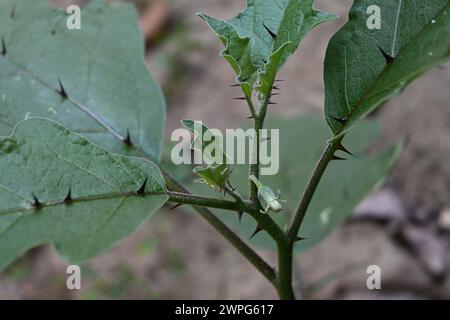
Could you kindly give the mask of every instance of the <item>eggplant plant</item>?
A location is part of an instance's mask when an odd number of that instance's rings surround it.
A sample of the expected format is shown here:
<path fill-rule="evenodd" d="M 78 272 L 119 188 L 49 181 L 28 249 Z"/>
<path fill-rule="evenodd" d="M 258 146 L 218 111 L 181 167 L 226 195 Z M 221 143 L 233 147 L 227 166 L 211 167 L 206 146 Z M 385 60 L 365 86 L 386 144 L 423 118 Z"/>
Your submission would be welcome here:
<path fill-rule="evenodd" d="M 431 68 L 448 61 L 450 54 L 450 0 L 355 0 L 349 12 L 349 20 L 329 41 L 324 64 L 325 98 L 324 106 L 327 128 L 322 120 L 314 117 L 302 117 L 289 120 L 269 119 L 270 109 L 282 85 L 276 75 L 310 30 L 337 17 L 313 9 L 313 0 L 248 0 L 246 9 L 230 20 L 224 21 L 203 14 L 199 14 L 216 34 L 225 47 L 221 54 L 231 66 L 236 75 L 236 86 L 243 94 L 237 99 L 246 102 L 255 133 L 252 153 L 257 157 L 246 169 L 225 164 L 205 164 L 194 169 L 208 191 L 202 194 L 190 192 L 175 176 L 174 165 L 162 159 L 165 118 L 165 102 L 159 86 L 146 70 L 143 61 L 144 46 L 134 9 L 128 5 L 109 5 L 99 0 L 93 1 L 81 10 L 81 28 L 73 30 L 67 26 L 68 13 L 49 7 L 46 0 L 0 0 L 0 269 L 4 268 L 29 249 L 45 243 L 52 243 L 60 255 L 71 262 L 85 261 L 106 250 L 131 233 L 166 203 L 189 205 L 262 274 L 273 286 L 281 299 L 295 299 L 292 273 L 294 256 L 320 241 L 351 213 L 353 207 L 381 183 L 401 151 L 401 145 L 394 146 L 379 154 L 367 156 L 363 152 L 368 143 L 377 135 L 374 123 L 363 118 L 401 91 L 413 80 Z M 261 176 L 259 133 L 262 128 L 280 128 L 283 136 L 296 138 L 280 142 L 281 163 L 280 172 L 274 176 Z M 278 257 L 276 267 L 272 266 L 255 251 L 253 244 L 275 250 Z M 186 120 L 182 123 L 195 133 L 194 121 Z M 288 202 L 281 202 L 277 189 Z M 256 226 L 252 240 L 246 240 Z M 378 13 L 378 25 L 372 21 Z M 209 145 L 200 143 L 201 151 Z M 237 213 L 242 220 L 228 213 Z"/>

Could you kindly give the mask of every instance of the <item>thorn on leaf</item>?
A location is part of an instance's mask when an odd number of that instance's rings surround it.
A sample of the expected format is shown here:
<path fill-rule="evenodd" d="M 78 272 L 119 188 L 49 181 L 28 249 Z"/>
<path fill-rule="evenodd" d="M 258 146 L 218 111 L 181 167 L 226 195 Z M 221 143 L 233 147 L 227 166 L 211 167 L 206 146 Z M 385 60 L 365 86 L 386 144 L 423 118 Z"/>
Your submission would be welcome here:
<path fill-rule="evenodd" d="M 379 49 L 385 59 L 387 64 L 391 64 L 395 61 L 396 57 L 394 55 L 394 57 L 388 54 L 379 46 L 378 47 Z"/>
<path fill-rule="evenodd" d="M 331 119 L 336 121 L 343 125 L 347 125 L 346 124 L 348 120 L 347 118 L 330 117 Z"/>
<path fill-rule="evenodd" d="M 251 239 L 255 236 L 260 232 L 263 230 L 258 224 L 255 230 L 251 236 L 250 235 L 250 239 Z"/>
<path fill-rule="evenodd" d="M 66 196 L 63 201 L 64 203 L 68 203 L 72 202 L 73 198 L 72 200 L 71 188 L 70 187 Z"/>
<path fill-rule="evenodd" d="M 12 8 L 12 9 L 10 13 L 10 18 L 13 19 L 15 18 L 16 14 L 16 6 L 15 4 Z"/>
<path fill-rule="evenodd" d="M 1 38 L 1 54 L 2 56 L 6 56 L 7 51 L 4 37 L 2 35 Z"/>
<path fill-rule="evenodd" d="M 59 94 L 65 99 L 69 98 L 68 97 L 68 95 L 60 79 L 58 77 L 59 89 Z"/>
<path fill-rule="evenodd" d="M 238 218 L 240 224 L 242 221 L 243 212 L 241 211 L 236 214 L 238 214 Z"/>
<path fill-rule="evenodd" d="M 32 205 L 34 208 L 38 208 L 37 209 L 42 207 L 42 204 L 34 193 L 32 194 L 33 200 Z"/>
<path fill-rule="evenodd" d="M 123 141 L 126 145 L 130 146 L 132 145 L 130 133 L 128 129 L 127 128 L 127 132 L 125 138 L 124 137 Z"/>
<path fill-rule="evenodd" d="M 278 35 L 273 32 L 263 23 L 263 25 L 266 30 L 270 35 L 272 38 L 273 39 L 275 39 L 277 36 Z"/>
<path fill-rule="evenodd" d="M 146 177 L 142 184 L 140 188 L 138 189 L 137 194 L 141 196 L 145 195 L 145 192 L 147 183 L 147 179 Z"/>

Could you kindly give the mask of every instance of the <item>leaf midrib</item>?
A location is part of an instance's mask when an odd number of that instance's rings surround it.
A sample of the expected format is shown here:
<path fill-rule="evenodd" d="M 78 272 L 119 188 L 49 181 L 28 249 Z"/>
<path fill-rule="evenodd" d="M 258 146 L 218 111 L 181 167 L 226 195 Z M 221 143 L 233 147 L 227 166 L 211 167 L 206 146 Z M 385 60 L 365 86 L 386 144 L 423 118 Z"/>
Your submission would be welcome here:
<path fill-rule="evenodd" d="M 42 202 L 39 208 L 33 207 L 30 200 L 30 206 L 26 207 L 21 207 L 11 208 L 4 210 L 0 211 L 0 217 L 5 216 L 11 215 L 19 213 L 29 212 L 33 212 L 38 213 L 42 209 L 59 206 L 65 205 L 69 205 L 77 203 L 93 201 L 104 200 L 109 200 L 117 198 L 130 198 L 134 197 L 139 198 L 144 198 L 148 196 L 163 196 L 167 194 L 164 190 L 157 192 L 146 192 L 139 194 L 135 191 L 126 192 L 104 193 L 106 194 L 93 195 L 77 197 L 73 197 L 69 202 L 64 199 Z"/>

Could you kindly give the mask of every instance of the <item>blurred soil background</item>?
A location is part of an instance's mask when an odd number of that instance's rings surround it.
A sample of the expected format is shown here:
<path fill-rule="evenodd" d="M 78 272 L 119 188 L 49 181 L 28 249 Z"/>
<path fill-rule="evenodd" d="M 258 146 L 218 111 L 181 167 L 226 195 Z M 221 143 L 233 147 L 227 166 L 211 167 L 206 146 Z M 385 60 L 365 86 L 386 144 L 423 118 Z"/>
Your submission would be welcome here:
<path fill-rule="evenodd" d="M 375 147 L 384 147 L 405 137 L 406 147 L 391 175 L 381 190 L 364 201 L 351 218 L 322 243 L 296 259 L 296 288 L 308 299 L 419 299 L 450 298 L 450 119 L 450 64 L 431 71 L 408 87 L 402 95 L 389 102 L 374 115 L 382 123 L 383 135 Z M 65 286 L 67 265 L 50 246 L 39 247 L 29 252 L 0 275 L 0 299 L 40 299 L 45 298 L 68 299 L 276 299 L 275 291 L 235 250 L 198 216 L 186 213 L 181 209 L 170 211 L 164 208 L 136 232 L 113 249 L 82 265 L 82 291 L 68 291 Z M 220 18 L 230 18 L 245 7 L 245 0 L 135 0 L 147 44 L 146 61 L 149 69 L 161 84 L 166 95 L 168 116 L 167 137 L 183 118 L 201 119 L 211 127 L 220 129 L 237 127 L 248 114 L 246 105 L 231 99 L 239 92 L 228 86 L 235 81 L 231 68 L 218 54 L 223 47 L 207 26 L 195 13 L 201 11 Z M 316 8 L 341 15 L 341 19 L 321 25 L 310 33 L 282 70 L 280 76 L 284 81 L 277 105 L 269 111 L 284 118 L 303 113 L 323 114 L 323 94 L 322 67 L 326 46 L 331 36 L 345 22 L 352 0 L 316 0 Z M 382 270 L 382 290 L 369 291 L 366 286 L 366 267 L 378 264 Z M 274 253 L 260 251 L 261 255 L 275 263 Z M 61 6 L 87 1 L 51 1 Z"/>

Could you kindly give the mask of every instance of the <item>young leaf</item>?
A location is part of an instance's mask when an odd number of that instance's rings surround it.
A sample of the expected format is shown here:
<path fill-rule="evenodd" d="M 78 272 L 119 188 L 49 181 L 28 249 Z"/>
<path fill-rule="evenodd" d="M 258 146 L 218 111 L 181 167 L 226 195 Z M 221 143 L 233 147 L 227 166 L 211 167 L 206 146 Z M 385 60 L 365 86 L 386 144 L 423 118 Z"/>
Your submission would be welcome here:
<path fill-rule="evenodd" d="M 399 93 L 413 80 L 426 71 L 450 58 L 450 1 L 443 0 L 356 0 L 350 12 L 348 23 L 334 35 L 329 44 L 326 55 L 324 76 L 325 80 L 325 111 L 328 123 L 337 138 L 345 134 L 362 118 L 393 96 Z M 370 30 L 367 26 L 368 15 L 367 8 L 372 5 L 377 5 L 381 10 L 381 28 Z"/>
<path fill-rule="evenodd" d="M 225 164 L 220 164 L 216 165 L 210 165 L 205 167 L 199 166 L 193 169 L 193 172 L 201 178 L 200 182 L 202 182 L 210 186 L 211 188 L 220 190 L 224 188 L 229 186 L 228 182 L 231 174 L 229 167 Z"/>
<path fill-rule="evenodd" d="M 227 157 L 223 150 L 222 146 L 220 145 L 220 141 L 216 141 L 217 137 L 210 131 L 208 127 L 199 122 L 187 119 L 180 122 L 188 129 L 193 132 L 195 136 L 191 146 L 193 150 L 195 150 L 201 153 L 204 161 L 205 160 L 209 161 L 209 164 L 205 166 L 201 166 L 194 168 L 193 172 L 200 176 L 202 180 L 200 180 L 213 188 L 217 188 L 221 189 L 228 186 L 228 182 L 231 172 L 227 164 Z M 211 152 L 205 152 L 208 148 L 212 148 Z"/>
<path fill-rule="evenodd" d="M 227 21 L 222 21 L 203 14 L 200 15 L 218 35 L 226 47 L 222 53 L 225 59 L 229 61 L 238 76 L 237 80 L 241 83 L 246 83 L 247 87 L 251 90 L 260 76 L 264 73 L 264 80 L 258 90 L 266 95 L 271 87 L 276 73 L 286 60 L 298 47 L 300 42 L 311 29 L 323 22 L 334 19 L 334 15 L 326 14 L 313 9 L 313 0 L 282 0 L 278 1 L 268 0 L 248 0 L 246 9 L 235 17 Z M 248 97 L 248 91 L 244 90 Z"/>
<path fill-rule="evenodd" d="M 89 142 L 80 135 L 72 133 L 55 122 L 43 119 L 30 118 L 19 123 L 11 136 L 0 138 L 0 214 L 0 269 L 4 267 L 16 257 L 31 248 L 43 243 L 53 242 L 61 255 L 72 261 L 84 260 L 110 247 L 118 241 L 132 232 L 167 200 L 163 177 L 155 164 L 147 160 L 111 154 L 104 149 Z"/>
<path fill-rule="evenodd" d="M 81 29 L 70 30 L 65 24 L 69 16 L 65 12 L 49 7 L 47 0 L 0 0 L 0 38 L 4 39 L 6 54 L 0 57 L 0 135 L 8 135 L 18 122 L 28 117 L 43 117 L 57 121 L 72 131 L 115 152 L 133 154 L 129 144 L 138 146 L 153 159 L 158 160 L 161 152 L 163 129 L 165 121 L 165 104 L 159 87 L 149 74 L 143 62 L 144 45 L 137 23 L 137 15 L 131 5 L 107 5 L 104 1 L 96 0 L 81 10 Z M 15 15 L 10 16 L 14 8 Z"/>

